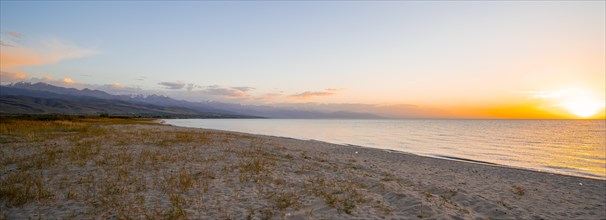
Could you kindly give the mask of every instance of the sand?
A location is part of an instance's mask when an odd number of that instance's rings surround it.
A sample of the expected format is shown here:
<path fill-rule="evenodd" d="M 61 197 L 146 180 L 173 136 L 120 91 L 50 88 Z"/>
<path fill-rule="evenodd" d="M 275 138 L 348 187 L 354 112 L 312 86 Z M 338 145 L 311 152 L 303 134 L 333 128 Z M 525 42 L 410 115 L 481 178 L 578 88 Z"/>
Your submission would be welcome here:
<path fill-rule="evenodd" d="M 0 180 L 0 216 L 10 219 L 38 218 L 49 219 L 78 219 L 89 218 L 108 219 L 141 218 L 190 219 L 606 219 L 606 181 L 538 172 L 490 165 L 418 156 L 406 153 L 285 138 L 201 129 L 185 128 L 162 125 L 111 125 L 97 125 L 85 131 L 49 134 L 34 141 L 8 137 L 2 145 Z"/>

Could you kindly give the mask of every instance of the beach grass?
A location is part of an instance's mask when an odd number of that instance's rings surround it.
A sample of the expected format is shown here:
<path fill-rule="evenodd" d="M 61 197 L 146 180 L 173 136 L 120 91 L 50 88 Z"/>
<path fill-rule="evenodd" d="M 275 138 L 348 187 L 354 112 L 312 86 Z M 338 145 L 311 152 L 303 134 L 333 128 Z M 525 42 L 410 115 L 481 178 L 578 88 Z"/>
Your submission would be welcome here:
<path fill-rule="evenodd" d="M 136 218 L 190 219 L 211 218 L 236 219 L 280 219 L 298 216 L 308 219 L 323 218 L 364 218 L 376 216 L 391 217 L 436 218 L 459 216 L 464 218 L 481 217 L 512 217 L 514 212 L 527 213 L 523 205 L 528 200 L 537 199 L 524 184 L 515 182 L 508 184 L 492 183 L 499 193 L 477 194 L 472 187 L 481 187 L 485 177 L 470 180 L 471 174 L 467 175 L 464 182 L 441 184 L 452 180 L 437 180 L 442 176 L 430 166 L 409 164 L 397 170 L 385 165 L 378 167 L 374 165 L 385 161 L 396 164 L 397 159 L 380 159 L 388 154 L 381 151 L 366 151 L 376 156 L 362 157 L 359 150 L 324 144 L 316 147 L 307 142 L 209 130 L 180 128 L 162 125 L 150 119 L 65 118 L 40 119 L 0 117 L 0 173 L 0 216 L 7 218 L 37 218 L 43 216 L 58 218 L 110 218 L 127 219 Z"/>

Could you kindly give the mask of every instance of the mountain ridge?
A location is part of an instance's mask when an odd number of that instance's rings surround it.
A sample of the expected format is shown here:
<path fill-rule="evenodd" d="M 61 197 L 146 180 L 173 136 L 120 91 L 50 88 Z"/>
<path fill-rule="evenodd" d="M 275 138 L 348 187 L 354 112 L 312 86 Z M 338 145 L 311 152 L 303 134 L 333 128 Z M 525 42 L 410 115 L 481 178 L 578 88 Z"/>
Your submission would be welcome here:
<path fill-rule="evenodd" d="M 116 109 L 106 109 L 105 111 L 128 115 L 137 112 L 144 115 L 167 113 L 164 115 L 172 115 L 176 112 L 187 114 L 175 114 L 180 116 L 205 117 L 247 117 L 278 118 L 325 119 L 339 118 L 348 119 L 361 119 L 384 118 L 377 115 L 362 112 L 340 111 L 326 112 L 305 110 L 289 109 L 265 105 L 247 105 L 219 102 L 194 102 L 176 99 L 166 96 L 153 94 L 149 95 L 115 95 L 99 90 L 95 90 L 87 88 L 80 89 L 62 87 L 40 82 L 36 83 L 20 82 L 0 87 L 0 95 L 2 107 L 10 110 L 4 110 L 0 109 L 0 113 L 20 113 L 29 114 L 28 108 L 21 108 L 16 105 L 35 107 L 37 112 L 62 112 L 52 106 L 48 106 L 47 110 L 36 101 L 46 103 L 60 103 L 77 108 L 64 111 L 73 114 L 80 113 L 75 109 L 88 109 L 85 113 L 90 114 L 92 109 L 104 110 L 101 106 L 92 105 L 90 109 L 86 105 L 95 104 L 88 101 L 88 99 L 93 99 L 119 101 L 123 104 L 129 102 L 132 112 L 125 108 L 120 110 Z M 173 109 L 167 112 L 161 109 L 168 106 Z M 147 106 L 147 110 L 143 110 L 140 106 Z M 110 107 L 111 104 L 100 100 Z M 21 101 L 16 100 L 21 96 Z"/>

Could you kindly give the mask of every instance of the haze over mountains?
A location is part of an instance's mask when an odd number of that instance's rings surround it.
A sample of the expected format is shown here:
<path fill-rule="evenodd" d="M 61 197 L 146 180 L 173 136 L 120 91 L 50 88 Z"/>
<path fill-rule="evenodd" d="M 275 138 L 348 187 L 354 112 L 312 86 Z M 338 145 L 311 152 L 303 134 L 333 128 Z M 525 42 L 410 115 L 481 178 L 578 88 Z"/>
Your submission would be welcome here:
<path fill-rule="evenodd" d="M 366 113 L 343 111 L 316 111 L 289 109 L 263 105 L 244 105 L 211 101 L 203 102 L 193 102 L 174 99 L 166 96 L 154 95 L 114 95 L 99 90 L 66 88 L 43 83 L 36 83 L 21 82 L 12 84 L 0 86 L 0 113 L 7 114 L 60 114 L 93 115 L 106 114 L 118 116 L 168 117 L 187 118 L 240 118 L 244 117 L 285 118 L 382 118 L 377 115 Z"/>

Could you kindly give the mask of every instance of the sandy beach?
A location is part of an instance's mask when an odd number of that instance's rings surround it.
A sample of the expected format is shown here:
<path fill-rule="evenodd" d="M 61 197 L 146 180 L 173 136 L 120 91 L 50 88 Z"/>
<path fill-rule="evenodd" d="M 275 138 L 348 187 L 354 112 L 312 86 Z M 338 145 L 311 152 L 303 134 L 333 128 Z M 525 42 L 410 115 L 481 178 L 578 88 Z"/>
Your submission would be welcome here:
<path fill-rule="evenodd" d="M 110 122 L 88 121 L 66 121 L 19 123 L 3 122 L 0 134 L 0 218 L 13 219 L 41 218 L 46 219 L 264 219 L 606 219 L 606 181 L 466 162 L 425 157 L 399 152 L 292 139 L 203 129 L 185 128 L 163 125 L 153 122 L 134 122 L 127 120 Z M 36 126 L 45 128 L 36 131 Z"/>

